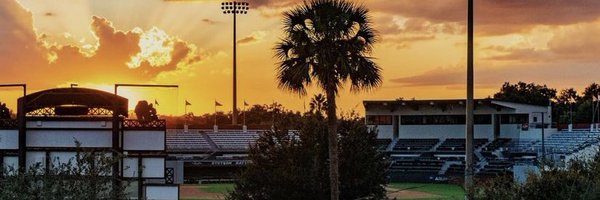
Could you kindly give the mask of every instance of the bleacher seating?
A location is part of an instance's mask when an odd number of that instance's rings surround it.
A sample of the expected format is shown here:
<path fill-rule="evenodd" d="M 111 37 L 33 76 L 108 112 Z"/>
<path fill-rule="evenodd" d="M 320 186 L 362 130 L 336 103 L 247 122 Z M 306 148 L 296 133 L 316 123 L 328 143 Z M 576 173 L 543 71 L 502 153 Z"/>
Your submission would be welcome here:
<path fill-rule="evenodd" d="M 590 145 L 599 141 L 600 133 L 580 132 L 560 132 L 562 133 L 553 134 L 544 140 L 547 153 L 558 154 L 566 154 L 566 155 L 575 153 L 585 148 L 590 146 Z M 533 149 L 537 152 L 542 152 L 542 142 L 538 142 L 533 145 Z"/>
<path fill-rule="evenodd" d="M 436 160 L 414 159 L 396 159 L 398 160 L 394 160 L 392 166 L 391 165 L 391 170 L 395 172 L 423 172 L 438 173 L 441 169 L 444 164 L 444 161 Z"/>
<path fill-rule="evenodd" d="M 228 150 L 245 150 L 249 149 L 250 145 L 254 144 L 259 137 L 259 134 L 254 132 L 254 133 L 230 132 L 219 132 L 217 133 L 207 133 L 207 135 L 214 143 L 219 149 Z"/>
<path fill-rule="evenodd" d="M 392 143 L 392 139 L 377 139 L 377 150 L 382 151 L 386 150 L 388 146 Z"/>
<path fill-rule="evenodd" d="M 539 140 L 529 139 L 522 139 L 518 140 L 513 140 L 507 144 L 506 149 L 507 152 L 533 152 L 534 150 L 533 145 L 538 142 L 539 142 Z"/>
<path fill-rule="evenodd" d="M 396 144 L 393 149 L 394 152 L 423 152 L 431 150 L 438 142 L 439 144 L 439 139 L 398 139 L 397 143 Z"/>
<path fill-rule="evenodd" d="M 506 146 L 510 143 L 511 139 L 509 138 L 500 138 L 496 139 L 486 146 L 482 148 L 482 151 L 487 152 L 493 152 L 501 148 Z"/>
<path fill-rule="evenodd" d="M 449 138 L 448 138 L 437 148 L 437 152 L 445 152 L 460 153 L 465 152 L 466 147 L 466 143 L 465 139 Z M 488 142 L 488 139 L 474 139 L 473 142 L 474 148 L 476 149 L 482 146 Z"/>
<path fill-rule="evenodd" d="M 446 174 L 453 175 L 460 175 L 464 174 L 465 170 L 465 161 L 463 161 L 459 164 L 451 164 L 449 168 L 447 169 Z"/>
<path fill-rule="evenodd" d="M 484 175 L 493 176 L 509 173 L 512 169 L 511 169 L 514 164 L 514 163 L 508 160 L 489 160 L 487 165 L 477 173 L 480 175 Z"/>
<path fill-rule="evenodd" d="M 385 139 L 377 139 L 377 146 L 378 150 L 386 153 L 391 159 L 390 171 L 393 176 L 397 176 L 399 180 L 407 180 L 408 175 L 422 175 L 426 178 L 433 174 L 437 174 L 445 170 L 446 174 L 460 176 L 464 174 L 465 166 L 464 156 L 465 152 L 465 138 L 449 138 L 447 139 Z M 200 159 L 208 165 L 244 165 L 247 160 L 247 152 L 250 146 L 256 142 L 262 132 L 223 131 L 215 132 L 211 130 L 184 132 L 169 130 L 166 135 L 167 149 L 172 152 L 185 151 L 197 152 L 204 157 L 190 155 L 188 159 Z M 538 155 L 541 151 L 541 139 L 501 139 L 490 141 L 486 139 L 474 139 L 474 147 L 477 152 L 473 157 L 477 171 L 476 175 L 487 176 L 493 176 L 511 172 L 513 165 L 517 162 L 536 162 Z M 548 136 L 545 140 L 545 146 L 549 154 L 572 154 L 599 142 L 600 133 L 580 132 L 561 132 Z M 486 159 L 480 161 L 481 156 Z"/>
<path fill-rule="evenodd" d="M 166 147 L 168 151 L 182 151 L 180 150 L 189 151 L 207 151 L 211 149 L 210 144 L 206 140 L 202 134 L 196 133 L 171 132 L 167 132 L 166 137 Z"/>

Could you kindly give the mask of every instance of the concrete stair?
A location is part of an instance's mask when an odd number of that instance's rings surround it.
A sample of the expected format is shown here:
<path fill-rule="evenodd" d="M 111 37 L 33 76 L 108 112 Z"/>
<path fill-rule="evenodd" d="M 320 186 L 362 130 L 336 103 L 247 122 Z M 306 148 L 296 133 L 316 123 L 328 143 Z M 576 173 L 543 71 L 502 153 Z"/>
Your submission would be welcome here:
<path fill-rule="evenodd" d="M 392 140 L 392 141 L 388 146 L 386 149 L 386 151 L 391 152 L 389 151 L 393 151 L 393 149 L 396 145 L 399 139 L 400 138 L 395 138 L 393 139 Z"/>

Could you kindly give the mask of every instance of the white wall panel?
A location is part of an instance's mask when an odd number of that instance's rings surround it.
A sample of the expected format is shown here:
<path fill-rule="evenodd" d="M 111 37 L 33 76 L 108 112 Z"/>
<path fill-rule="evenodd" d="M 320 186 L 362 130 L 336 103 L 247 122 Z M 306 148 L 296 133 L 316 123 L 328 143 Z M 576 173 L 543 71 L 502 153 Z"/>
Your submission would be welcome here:
<path fill-rule="evenodd" d="M 124 143 L 124 150 L 163 150 L 165 149 L 164 145 L 165 141 L 165 131 L 125 131 L 123 137 Z"/>
<path fill-rule="evenodd" d="M 46 153 L 44 152 L 36 152 L 28 151 L 30 152 L 26 152 L 26 165 L 27 169 L 28 169 L 33 166 L 34 166 L 38 163 L 40 163 L 41 168 L 39 169 L 44 169 L 45 167 L 45 163 Z"/>
<path fill-rule="evenodd" d="M 377 131 L 378 131 L 377 136 L 378 139 L 393 139 L 393 125 L 368 125 L 369 129 L 370 128 L 376 127 Z"/>
<path fill-rule="evenodd" d="M 146 186 L 146 196 L 148 200 L 175 200 L 179 199 L 179 190 L 178 186 Z"/>
<path fill-rule="evenodd" d="M 163 158 L 143 158 L 142 160 L 142 164 L 144 168 L 142 172 L 142 176 L 146 178 L 162 178 L 164 177 L 165 167 L 165 159 Z"/>
<path fill-rule="evenodd" d="M 123 177 L 129 177 L 127 178 L 133 177 L 137 177 L 138 175 L 138 159 L 136 158 L 124 158 L 123 161 Z"/>
<path fill-rule="evenodd" d="M 0 130 L 0 149 L 18 149 L 18 130 Z"/>
<path fill-rule="evenodd" d="M 18 162 L 18 157 L 16 156 L 6 156 L 3 158 L 4 166 L 8 169 L 10 169 L 11 168 L 15 170 L 18 170 L 19 165 Z"/>
<path fill-rule="evenodd" d="M 26 125 L 28 129 L 29 128 L 112 128 L 112 122 L 110 121 L 27 121 Z"/>
<path fill-rule="evenodd" d="M 51 160 L 53 167 L 57 167 L 63 164 L 67 164 L 67 163 L 71 162 L 70 166 L 77 166 L 76 152 L 50 152 L 50 153 Z"/>
<path fill-rule="evenodd" d="M 112 147 L 112 133 L 110 130 L 104 131 L 80 130 L 28 130 L 27 133 L 27 143 L 26 141 L 28 147 L 76 147 L 74 140 L 81 142 L 81 147 Z"/>

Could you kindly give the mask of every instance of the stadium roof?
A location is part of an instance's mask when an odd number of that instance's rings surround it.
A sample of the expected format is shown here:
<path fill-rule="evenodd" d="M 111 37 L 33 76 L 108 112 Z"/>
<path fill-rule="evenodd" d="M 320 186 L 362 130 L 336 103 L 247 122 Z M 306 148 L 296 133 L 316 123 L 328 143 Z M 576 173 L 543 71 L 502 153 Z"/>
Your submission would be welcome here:
<path fill-rule="evenodd" d="M 427 100 L 411 100 L 397 99 L 395 100 L 367 100 L 363 101 L 363 105 L 366 107 L 370 105 L 395 106 L 414 106 L 427 105 L 431 106 L 440 105 L 462 105 L 466 104 L 466 99 L 449 99 Z M 516 109 L 516 105 L 525 106 L 537 107 L 542 108 L 547 108 L 544 106 L 526 104 L 510 102 L 497 100 L 487 98 L 485 99 L 474 99 L 475 105 L 492 105 L 499 106 L 507 108 Z"/>
<path fill-rule="evenodd" d="M 128 116 L 128 99 L 111 93 L 99 90 L 86 88 L 57 88 L 53 89 L 45 90 L 30 94 L 24 97 L 18 98 L 19 105 L 25 104 L 24 108 L 26 113 L 40 109 L 50 108 L 67 107 L 97 108 L 110 110 L 117 113 L 119 115 Z"/>

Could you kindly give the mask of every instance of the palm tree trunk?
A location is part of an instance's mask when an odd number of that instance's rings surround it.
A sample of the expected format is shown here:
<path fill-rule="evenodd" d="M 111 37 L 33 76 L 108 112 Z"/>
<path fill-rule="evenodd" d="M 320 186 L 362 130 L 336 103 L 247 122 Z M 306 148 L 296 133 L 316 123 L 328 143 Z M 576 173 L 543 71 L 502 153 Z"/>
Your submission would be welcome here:
<path fill-rule="evenodd" d="M 330 171 L 330 190 L 331 200 L 339 200 L 339 172 L 338 165 L 339 161 L 337 125 L 336 105 L 335 94 L 335 85 L 329 84 L 326 90 L 327 96 L 327 108 L 328 130 L 329 155 Z"/>

